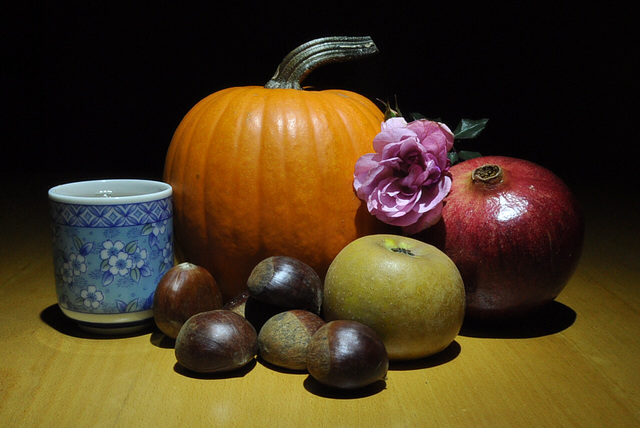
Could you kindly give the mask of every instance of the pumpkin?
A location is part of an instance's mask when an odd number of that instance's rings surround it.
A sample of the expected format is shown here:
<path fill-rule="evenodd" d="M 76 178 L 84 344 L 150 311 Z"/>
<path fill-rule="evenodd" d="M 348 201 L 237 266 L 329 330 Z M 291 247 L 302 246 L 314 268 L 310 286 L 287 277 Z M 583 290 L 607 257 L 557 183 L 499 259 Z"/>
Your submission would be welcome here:
<path fill-rule="evenodd" d="M 361 236 L 378 232 L 382 224 L 368 214 L 353 190 L 354 163 L 361 155 L 373 151 L 372 140 L 380 130 L 383 114 L 379 108 L 364 96 L 345 90 L 303 90 L 300 83 L 312 70 L 323 64 L 368 56 L 378 51 L 370 37 L 329 37 L 311 41 L 292 51 L 281 63 L 273 78 L 264 86 L 231 87 L 211 94 L 195 105 L 185 116 L 175 132 L 166 157 L 164 180 L 173 186 L 175 244 L 178 257 L 206 268 L 214 276 L 226 301 L 246 289 L 246 281 L 255 265 L 267 257 L 279 255 L 294 257 L 310 265 L 323 277 L 331 261 L 346 244 Z"/>

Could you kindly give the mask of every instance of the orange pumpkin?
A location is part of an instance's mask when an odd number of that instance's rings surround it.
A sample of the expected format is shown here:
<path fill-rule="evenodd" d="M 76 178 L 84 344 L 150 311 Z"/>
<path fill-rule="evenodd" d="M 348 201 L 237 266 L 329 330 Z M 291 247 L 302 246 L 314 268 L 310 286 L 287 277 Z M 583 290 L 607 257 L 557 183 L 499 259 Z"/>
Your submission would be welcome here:
<path fill-rule="evenodd" d="M 293 51 L 284 60 L 273 78 L 266 86 L 233 87 L 211 94 L 192 108 L 178 126 L 167 153 L 164 179 L 173 186 L 175 240 L 179 257 L 208 269 L 216 280 L 226 301 L 245 289 L 248 276 L 258 261 L 273 255 L 285 255 L 297 258 L 309 264 L 323 277 L 331 261 L 345 245 L 360 236 L 377 232 L 382 225 L 369 214 L 354 194 L 353 175 L 355 162 L 362 155 L 372 151 L 372 140 L 380 130 L 383 114 L 371 101 L 355 93 L 342 90 L 309 91 L 301 89 L 300 82 L 313 69 L 327 62 L 356 58 L 378 52 L 370 38 L 330 37 L 309 42 Z"/>

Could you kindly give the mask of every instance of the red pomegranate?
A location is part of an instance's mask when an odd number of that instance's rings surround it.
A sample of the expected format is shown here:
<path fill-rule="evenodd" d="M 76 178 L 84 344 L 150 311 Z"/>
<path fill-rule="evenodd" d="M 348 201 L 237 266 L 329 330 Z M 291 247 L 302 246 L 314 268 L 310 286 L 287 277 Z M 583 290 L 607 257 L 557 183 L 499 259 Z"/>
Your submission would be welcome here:
<path fill-rule="evenodd" d="M 450 170 L 453 177 L 453 186 L 445 201 L 441 221 L 424 232 L 420 238 L 437 246 L 451 258 L 460 270 L 466 289 L 466 319 L 491 321 L 527 315 L 555 299 L 568 282 L 578 263 L 584 237 L 584 220 L 577 200 L 562 180 L 546 168 L 526 160 L 497 156 L 484 156 L 454 165 Z"/>

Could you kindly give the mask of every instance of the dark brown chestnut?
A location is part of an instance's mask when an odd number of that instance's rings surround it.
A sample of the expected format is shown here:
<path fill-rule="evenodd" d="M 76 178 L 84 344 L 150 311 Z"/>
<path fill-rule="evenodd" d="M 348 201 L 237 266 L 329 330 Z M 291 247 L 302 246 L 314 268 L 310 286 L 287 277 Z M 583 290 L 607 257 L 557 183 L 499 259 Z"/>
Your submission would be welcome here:
<path fill-rule="evenodd" d="M 193 316 L 184 323 L 176 339 L 175 348 L 175 353 L 178 363 L 190 370 L 200 373 L 212 373 L 230 371 L 240 368 L 252 361 L 257 354 L 258 348 L 256 331 L 246 319 L 237 313 L 227 310 L 215 310 L 200 313 Z"/>
<path fill-rule="evenodd" d="M 276 305 L 263 301 L 257 299 L 250 295 L 244 303 L 244 316 L 252 325 L 259 334 L 264 324 L 270 319 L 270 318 L 279 313 L 289 310 L 288 308 Z"/>
<path fill-rule="evenodd" d="M 175 339 L 183 324 L 192 316 L 198 313 L 222 308 L 223 302 L 221 292 L 211 274 L 204 268 L 188 262 L 184 262 L 175 266 L 165 273 L 156 287 L 153 302 L 153 312 L 155 323 L 162 332 L 169 337 Z"/>
<path fill-rule="evenodd" d="M 234 297 L 223 305 L 223 309 L 230 310 L 239 314 L 245 317 L 245 306 L 250 293 L 246 290 L 241 292 Z"/>
<path fill-rule="evenodd" d="M 258 333 L 266 321 L 275 314 L 285 311 L 287 309 L 278 306 L 272 305 L 262 301 L 257 300 L 249 295 L 248 290 L 245 290 L 224 304 L 223 309 L 230 310 L 239 314 L 246 318 L 252 325 Z"/>
<path fill-rule="evenodd" d="M 263 260 L 255 266 L 247 282 L 248 289 L 251 296 L 259 300 L 288 309 L 303 309 L 319 314 L 322 305 L 323 289 L 323 284 L 315 270 L 305 263 L 295 258 L 284 256 L 274 256 Z"/>
<path fill-rule="evenodd" d="M 307 351 L 307 368 L 310 375 L 322 384 L 341 389 L 355 389 L 364 387 L 377 381 L 386 379 L 389 363 L 387 351 L 382 341 L 370 327 L 356 321 L 344 320 L 338 320 L 330 322 L 319 328 L 310 341 Z"/>
<path fill-rule="evenodd" d="M 266 322 L 261 329 L 258 336 L 259 354 L 264 360 L 276 366 L 292 370 L 306 370 L 306 357 L 308 344 L 317 330 L 325 324 L 324 320 L 314 313 L 303 310 L 291 310 L 274 315 Z"/>

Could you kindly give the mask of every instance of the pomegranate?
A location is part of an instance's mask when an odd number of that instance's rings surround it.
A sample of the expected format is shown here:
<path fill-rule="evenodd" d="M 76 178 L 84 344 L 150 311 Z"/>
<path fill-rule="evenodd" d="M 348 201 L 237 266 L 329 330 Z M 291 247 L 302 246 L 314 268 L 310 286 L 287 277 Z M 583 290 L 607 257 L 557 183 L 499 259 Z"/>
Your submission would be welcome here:
<path fill-rule="evenodd" d="M 584 238 L 584 219 L 577 200 L 562 180 L 546 168 L 526 160 L 499 156 L 484 156 L 456 164 L 450 169 L 453 179 L 452 189 L 445 200 L 441 221 L 421 234 L 420 238 L 438 247 L 452 259 L 458 268 L 465 284 L 466 298 L 465 320 L 492 321 L 528 315 L 556 298 L 568 282 L 578 263 Z"/>

